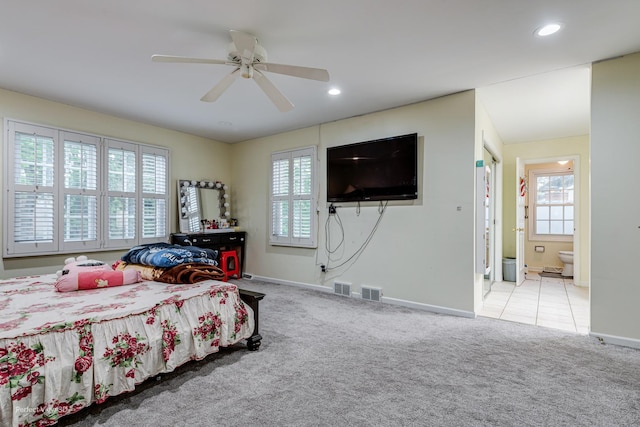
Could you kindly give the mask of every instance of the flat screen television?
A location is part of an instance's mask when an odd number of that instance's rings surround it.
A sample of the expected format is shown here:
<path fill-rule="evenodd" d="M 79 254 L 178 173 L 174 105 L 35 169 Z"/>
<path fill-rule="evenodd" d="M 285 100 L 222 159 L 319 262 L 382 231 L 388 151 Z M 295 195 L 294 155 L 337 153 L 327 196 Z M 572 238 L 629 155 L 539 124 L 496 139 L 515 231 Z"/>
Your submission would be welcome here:
<path fill-rule="evenodd" d="M 417 133 L 404 135 L 327 148 L 327 202 L 345 202 L 416 199 L 418 194 L 417 181 Z"/>

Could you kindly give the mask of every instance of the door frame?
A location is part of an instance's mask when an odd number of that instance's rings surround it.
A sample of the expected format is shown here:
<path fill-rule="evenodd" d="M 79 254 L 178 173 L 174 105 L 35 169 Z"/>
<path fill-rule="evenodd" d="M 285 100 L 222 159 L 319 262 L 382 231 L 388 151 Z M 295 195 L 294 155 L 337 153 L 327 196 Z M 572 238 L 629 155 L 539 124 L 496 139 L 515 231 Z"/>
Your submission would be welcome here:
<path fill-rule="evenodd" d="M 572 160 L 574 165 L 574 232 L 573 241 L 574 263 L 574 273 L 573 280 L 576 284 L 581 283 L 580 264 L 580 235 L 581 217 L 580 219 L 581 200 L 580 193 L 582 185 L 581 180 L 581 173 L 580 156 L 576 154 L 571 155 L 547 157 L 548 158 L 537 158 L 524 160 L 520 158 L 516 158 L 516 194 L 519 190 L 517 184 L 518 184 L 520 173 L 524 174 L 525 165 L 548 163 L 556 162 L 560 160 Z M 516 231 L 516 266 L 523 265 L 523 270 L 526 260 L 524 254 L 520 255 L 518 249 L 519 245 L 518 236 L 519 232 Z M 519 214 L 520 214 L 516 208 L 516 230 L 518 229 Z M 524 229 L 521 236 L 524 240 Z M 525 221 L 524 216 L 524 211 L 521 218 Z M 519 170 L 522 165 L 522 171 Z M 523 271 L 523 280 L 524 278 L 524 269 Z"/>
<path fill-rule="evenodd" d="M 492 209 L 493 217 L 492 249 L 493 257 L 490 267 L 493 273 L 493 282 L 501 282 L 503 279 L 502 262 L 503 242 L 503 229 L 502 225 L 503 217 L 503 163 L 502 156 L 497 153 L 487 139 L 483 131 L 483 146 L 493 158 L 494 162 L 493 179 Z"/>
<path fill-rule="evenodd" d="M 525 206 L 527 189 L 525 173 L 525 161 L 518 156 L 516 159 L 516 216 L 516 225 L 514 229 L 516 240 L 516 278 L 515 283 L 517 287 L 522 284 L 526 277 L 524 249 L 525 247 L 525 231 L 526 211 Z"/>

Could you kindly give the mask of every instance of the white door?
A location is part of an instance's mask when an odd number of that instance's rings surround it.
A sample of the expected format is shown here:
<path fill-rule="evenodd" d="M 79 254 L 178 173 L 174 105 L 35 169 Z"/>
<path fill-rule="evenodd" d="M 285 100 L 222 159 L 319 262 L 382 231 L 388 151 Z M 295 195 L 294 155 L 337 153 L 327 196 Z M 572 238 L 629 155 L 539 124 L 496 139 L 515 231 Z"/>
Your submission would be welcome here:
<path fill-rule="evenodd" d="M 516 228 L 514 229 L 516 237 L 516 285 L 520 285 L 525 279 L 525 263 L 524 250 L 525 238 L 524 234 L 525 230 L 525 204 L 527 188 L 526 183 L 524 163 L 520 158 L 516 158 L 516 202 L 517 206 L 516 211 Z"/>

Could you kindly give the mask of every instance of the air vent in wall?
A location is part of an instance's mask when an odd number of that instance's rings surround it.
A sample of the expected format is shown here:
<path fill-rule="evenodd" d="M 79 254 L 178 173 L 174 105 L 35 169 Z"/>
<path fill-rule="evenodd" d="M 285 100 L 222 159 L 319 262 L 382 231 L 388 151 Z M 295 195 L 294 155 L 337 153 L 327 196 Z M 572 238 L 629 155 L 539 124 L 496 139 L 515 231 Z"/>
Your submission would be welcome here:
<path fill-rule="evenodd" d="M 381 295 L 382 293 L 380 288 L 375 288 L 362 286 L 361 291 L 362 299 L 373 301 L 381 301 Z"/>
<path fill-rule="evenodd" d="M 334 282 L 334 293 L 337 294 L 345 296 L 351 296 L 351 284 L 347 283 L 339 282 Z"/>

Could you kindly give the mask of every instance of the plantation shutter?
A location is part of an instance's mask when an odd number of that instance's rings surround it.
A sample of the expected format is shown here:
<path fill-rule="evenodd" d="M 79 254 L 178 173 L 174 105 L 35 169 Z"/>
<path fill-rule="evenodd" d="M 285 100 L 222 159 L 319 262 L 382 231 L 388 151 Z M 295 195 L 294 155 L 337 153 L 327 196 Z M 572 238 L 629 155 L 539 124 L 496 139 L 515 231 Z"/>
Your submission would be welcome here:
<path fill-rule="evenodd" d="M 312 190 L 311 186 L 312 182 L 311 155 L 301 155 L 303 156 L 293 158 L 293 213 L 292 217 L 293 221 L 292 234 L 292 238 L 303 239 L 310 239 L 311 235 L 311 202 Z"/>
<path fill-rule="evenodd" d="M 149 243 L 158 241 L 158 239 L 165 239 L 168 235 L 169 225 L 168 221 L 169 217 L 167 208 L 169 203 L 168 181 L 169 177 L 168 170 L 168 151 L 161 149 L 149 147 L 142 147 L 141 151 L 142 167 L 142 227 L 141 225 L 143 243 Z"/>
<path fill-rule="evenodd" d="M 66 251 L 81 251 L 99 248 L 99 201 L 98 166 L 100 162 L 100 141 L 99 137 L 68 132 L 61 132 L 61 138 L 63 142 L 63 152 L 61 169 L 64 173 L 62 189 L 63 197 L 60 209 L 62 225 L 62 249 Z"/>
<path fill-rule="evenodd" d="M 8 235 L 6 253 L 16 255 L 28 253 L 41 253 L 57 249 L 57 230 L 55 226 L 55 208 L 57 199 L 54 192 L 56 178 L 55 171 L 56 154 L 55 150 L 57 138 L 55 130 L 49 128 L 19 123 L 9 123 L 8 135 L 13 135 L 13 143 L 7 146 L 6 178 L 8 182 L 6 194 L 5 216 L 8 220 L 5 224 L 5 231 Z"/>
<path fill-rule="evenodd" d="M 315 190 L 316 184 L 316 147 L 310 147 L 303 149 L 276 153 L 272 154 L 271 163 L 270 216 L 271 231 L 270 236 L 270 244 L 277 245 L 311 247 L 316 247 L 317 222 Z"/>
<path fill-rule="evenodd" d="M 170 194 L 168 187 L 169 173 L 169 149 L 131 142 L 112 140 L 97 136 L 5 119 L 3 186 L 3 257 L 20 257 L 67 253 L 81 253 L 101 250 L 126 249 L 139 244 L 168 240 L 170 230 L 168 209 Z"/>
<path fill-rule="evenodd" d="M 106 239 L 105 246 L 110 248 L 121 247 L 130 247 L 136 243 L 137 232 L 136 225 L 136 215 L 138 210 L 136 192 L 136 183 L 137 153 L 136 146 L 130 143 L 120 141 L 106 140 L 107 160 L 107 191 L 106 198 L 107 204 Z"/>

